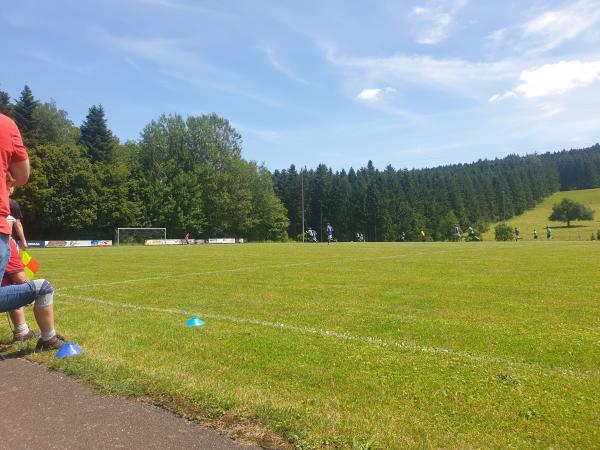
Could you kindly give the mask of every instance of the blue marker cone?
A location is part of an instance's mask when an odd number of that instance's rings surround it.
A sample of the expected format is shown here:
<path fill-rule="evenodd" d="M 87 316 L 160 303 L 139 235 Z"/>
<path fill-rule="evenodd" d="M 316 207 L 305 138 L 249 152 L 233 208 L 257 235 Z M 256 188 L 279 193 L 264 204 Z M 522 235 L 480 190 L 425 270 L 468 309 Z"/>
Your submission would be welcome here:
<path fill-rule="evenodd" d="M 79 355 L 84 353 L 82 349 L 74 342 L 67 342 L 62 346 L 56 354 L 56 358 L 60 359 L 69 357 Z"/>
<path fill-rule="evenodd" d="M 195 317 L 190 319 L 184 324 L 188 327 L 196 327 L 204 325 L 204 321 L 198 318 Z"/>

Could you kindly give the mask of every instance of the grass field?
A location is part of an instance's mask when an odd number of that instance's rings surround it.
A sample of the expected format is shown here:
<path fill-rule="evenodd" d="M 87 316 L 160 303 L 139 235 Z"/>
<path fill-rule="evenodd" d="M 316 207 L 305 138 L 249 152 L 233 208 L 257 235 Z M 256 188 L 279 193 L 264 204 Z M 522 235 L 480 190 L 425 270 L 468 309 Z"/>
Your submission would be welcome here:
<path fill-rule="evenodd" d="M 547 198 L 533 209 L 506 222 L 510 225 L 520 229 L 523 240 L 533 240 L 533 231 L 535 227 L 539 234 L 540 240 L 546 240 L 546 232 L 545 227 L 550 226 L 553 231 L 553 240 L 590 240 L 592 234 L 595 235 L 600 228 L 600 188 L 583 190 L 558 192 Z M 560 202 L 564 197 L 582 203 L 595 211 L 594 220 L 586 221 L 571 221 L 571 227 L 567 227 L 565 222 L 557 222 L 549 221 L 548 218 L 551 214 L 553 205 Z M 488 240 L 494 240 L 494 226 L 492 226 L 488 232 L 484 234 L 484 238 Z"/>
<path fill-rule="evenodd" d="M 267 446 L 283 446 L 274 436 L 281 436 L 299 448 L 367 448 L 373 438 L 381 448 L 489 448 L 524 447 L 597 448 L 600 438 L 600 339 L 599 242 L 540 242 L 511 243 L 301 244 L 46 249 L 30 251 L 43 265 L 40 275 L 50 278 L 57 289 L 56 304 L 59 331 L 78 343 L 86 351 L 85 356 L 57 361 L 47 354 L 30 356 L 59 370 L 76 375 L 108 393 L 146 397 L 191 417 L 197 417 L 233 435 L 250 437 Z M 186 328 L 183 322 L 195 315 L 207 321 L 203 328 Z M 9 339 L 8 326 L 0 328 L 0 339 Z M 12 346 L 7 351 L 21 352 L 32 347 Z"/>

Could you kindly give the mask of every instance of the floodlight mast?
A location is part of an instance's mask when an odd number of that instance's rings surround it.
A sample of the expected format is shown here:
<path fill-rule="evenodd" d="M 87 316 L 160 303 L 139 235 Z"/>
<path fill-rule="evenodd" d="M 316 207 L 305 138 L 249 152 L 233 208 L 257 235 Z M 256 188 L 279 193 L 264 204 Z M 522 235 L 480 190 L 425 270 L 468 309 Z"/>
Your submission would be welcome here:
<path fill-rule="evenodd" d="M 302 241 L 304 244 L 305 240 L 305 220 L 304 199 L 304 192 L 303 173 L 303 169 L 301 169 L 301 193 L 302 213 Z"/>

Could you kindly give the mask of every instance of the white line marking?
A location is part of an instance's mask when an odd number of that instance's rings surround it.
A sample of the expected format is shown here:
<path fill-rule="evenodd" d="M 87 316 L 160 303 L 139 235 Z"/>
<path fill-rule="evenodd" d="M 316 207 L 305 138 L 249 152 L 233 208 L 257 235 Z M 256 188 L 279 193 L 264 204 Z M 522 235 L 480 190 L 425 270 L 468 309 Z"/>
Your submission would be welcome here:
<path fill-rule="evenodd" d="M 309 265 L 315 265 L 314 261 L 304 262 L 283 264 L 260 266 L 251 266 L 228 269 L 223 269 L 199 272 L 189 272 L 148 277 L 124 280 L 120 280 L 111 282 L 97 283 L 81 285 L 67 286 L 55 289 L 55 291 L 62 291 L 73 289 L 119 285 L 146 281 L 198 276 L 211 275 L 223 273 L 230 273 L 256 270 L 285 268 Z M 393 259 L 402 258 L 410 256 L 419 256 L 429 254 L 426 252 L 410 253 L 367 258 L 339 258 L 331 260 L 320 260 L 319 263 L 334 262 L 349 260 L 357 262 L 366 262 L 376 260 Z M 447 251 L 437 252 L 438 253 L 448 253 Z"/>
<path fill-rule="evenodd" d="M 228 269 L 222 269 L 210 271 L 196 272 L 190 272 L 140 278 L 82 285 L 67 286 L 55 289 L 55 291 L 63 291 L 73 289 L 108 286 L 133 283 L 153 280 L 157 280 L 198 276 L 211 275 L 223 273 L 231 273 L 255 270 L 284 268 L 311 265 L 315 265 L 314 261 L 309 262 L 305 262 L 259 266 L 251 266 Z M 317 262 L 322 263 L 333 262 L 338 263 L 342 261 L 365 262 L 378 260 L 393 259 L 415 256 L 430 255 L 430 252 L 413 252 L 409 253 L 373 257 L 367 258 L 354 258 L 350 257 L 321 260 Z M 435 254 L 446 253 L 450 253 L 449 249 L 448 251 L 439 251 Z"/>
<path fill-rule="evenodd" d="M 282 323 L 253 319 L 248 319 L 231 316 L 168 308 L 161 308 L 129 304 L 103 300 L 91 297 L 87 297 L 61 293 L 60 296 L 68 299 L 81 301 L 113 307 L 162 313 L 177 314 L 189 316 L 195 316 L 241 324 L 247 324 L 277 329 L 310 335 L 314 335 L 346 341 L 359 342 L 382 348 L 396 348 L 407 351 L 447 355 L 487 364 L 495 364 L 504 365 L 518 369 L 534 370 L 545 373 L 574 377 L 600 377 L 600 371 L 587 370 L 580 371 L 558 367 L 548 367 L 537 364 L 490 356 L 482 355 L 442 348 L 423 346 L 408 342 L 396 340 L 387 340 L 369 336 L 352 335 L 352 334 L 307 327 L 303 327 Z"/>

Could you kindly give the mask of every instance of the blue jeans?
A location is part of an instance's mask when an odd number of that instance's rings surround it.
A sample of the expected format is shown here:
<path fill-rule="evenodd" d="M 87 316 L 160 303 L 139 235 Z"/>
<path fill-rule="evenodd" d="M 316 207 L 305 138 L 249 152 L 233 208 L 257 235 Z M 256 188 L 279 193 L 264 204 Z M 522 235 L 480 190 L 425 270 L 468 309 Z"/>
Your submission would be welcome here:
<path fill-rule="evenodd" d="M 30 281 L 23 284 L 0 287 L 0 312 L 4 312 L 16 309 L 31 303 L 35 300 L 36 294 L 35 285 Z M 10 253 L 9 236 L 0 233 L 0 280 L 2 279 L 7 264 L 10 257 Z"/>

